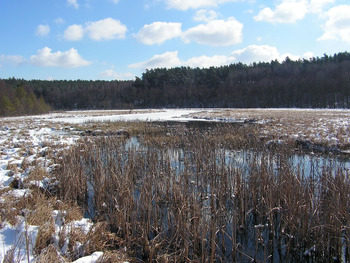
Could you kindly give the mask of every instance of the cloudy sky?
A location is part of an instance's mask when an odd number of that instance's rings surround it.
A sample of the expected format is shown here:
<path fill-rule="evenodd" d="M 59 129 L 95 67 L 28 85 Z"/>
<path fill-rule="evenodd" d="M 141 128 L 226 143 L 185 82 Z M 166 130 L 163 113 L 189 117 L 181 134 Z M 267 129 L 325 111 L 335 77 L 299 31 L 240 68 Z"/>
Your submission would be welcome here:
<path fill-rule="evenodd" d="M 207 67 L 242 62 L 246 64 L 277 59 L 283 61 L 287 55 L 292 59 L 307 58 L 314 56 L 332 55 L 339 52 L 350 51 L 350 0 L 344 0 L 29 0 L 0 0 L 0 78 L 49 79 L 106 79 L 134 79 L 147 69 L 158 67 L 174 67 L 178 66 Z"/>

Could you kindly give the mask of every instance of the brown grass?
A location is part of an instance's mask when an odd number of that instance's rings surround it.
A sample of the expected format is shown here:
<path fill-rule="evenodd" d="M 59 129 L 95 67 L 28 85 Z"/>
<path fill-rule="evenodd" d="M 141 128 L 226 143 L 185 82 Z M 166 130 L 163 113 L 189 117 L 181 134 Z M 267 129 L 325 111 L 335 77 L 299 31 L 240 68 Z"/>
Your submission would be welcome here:
<path fill-rule="evenodd" d="M 123 244 L 147 261 L 190 261 L 213 262 L 218 260 L 229 261 L 256 260 L 263 261 L 272 260 L 277 256 L 283 261 L 324 260 L 331 260 L 335 257 L 340 258 L 350 247 L 342 245 L 341 238 L 350 221 L 348 211 L 350 196 L 350 178 L 341 167 L 333 171 L 326 165 L 322 168 L 316 163 L 310 164 L 314 167 L 310 175 L 306 176 L 304 169 L 296 169 L 300 164 L 290 163 L 287 149 L 275 148 L 273 153 L 263 148 L 264 142 L 257 138 L 258 126 L 217 125 L 198 128 L 191 126 L 162 124 L 149 127 L 140 134 L 141 143 L 130 147 L 125 141 L 112 137 L 89 141 L 72 149 L 62 161 L 62 167 L 57 176 L 62 184 L 60 188 L 60 198 L 77 202 L 90 211 L 93 219 L 97 221 L 103 221 L 116 235 L 124 240 Z M 92 197 L 87 190 L 87 184 L 94 187 L 92 202 L 86 203 L 87 197 Z M 317 251 L 307 257 L 302 253 L 315 246 Z M 227 158 L 228 153 L 238 156 L 232 159 Z M 240 152 L 227 150 L 241 148 Z M 100 235 L 96 241 L 105 239 Z M 106 247 L 107 243 L 102 242 L 101 247 Z M 240 157 L 238 165 L 233 163 Z"/>
<path fill-rule="evenodd" d="M 40 263 L 49 263 L 47 262 L 63 263 L 68 262 L 59 254 L 55 246 L 51 244 L 46 247 L 47 248 L 42 249 L 40 254 L 39 255 L 36 259 L 35 262 Z"/>
<path fill-rule="evenodd" d="M 292 139 L 296 137 L 304 140 L 308 139 L 315 143 L 323 142 L 320 144 L 328 145 L 330 141 L 326 138 L 330 135 L 339 138 L 335 145 L 341 149 L 350 149 L 348 139 L 350 135 L 349 128 L 350 112 L 346 110 L 321 110 L 299 109 L 220 109 L 216 110 L 204 111 L 192 114 L 190 115 L 200 118 L 206 117 L 213 118 L 224 118 L 244 121 L 245 120 L 252 120 L 263 123 L 260 127 L 261 135 L 267 135 L 271 137 L 278 138 L 282 136 Z"/>
<path fill-rule="evenodd" d="M 65 241 L 69 239 L 67 255 L 66 256 L 71 260 L 75 260 L 83 256 L 89 255 L 97 251 L 112 251 L 119 247 L 122 243 L 122 240 L 114 234 L 110 232 L 108 224 L 105 222 L 101 222 L 93 225 L 93 227 L 86 234 L 82 229 L 78 227 L 69 227 L 66 225 L 61 232 L 60 237 L 60 247 L 62 247 Z M 78 249 L 77 244 L 81 244 Z M 113 253 L 111 253 L 112 258 Z M 118 255 L 121 256 L 121 254 Z"/>
<path fill-rule="evenodd" d="M 39 262 L 65 262 L 52 245 L 53 225 L 52 210 L 62 210 L 65 224 L 59 235 L 59 249 L 69 237 L 67 260 L 73 260 L 97 251 L 110 251 L 101 258 L 100 262 L 122 262 L 126 256 L 120 248 L 126 247 L 128 252 L 150 262 L 201 262 L 254 260 L 259 261 L 273 261 L 276 256 L 282 261 L 330 261 L 334 258 L 349 258 L 350 252 L 348 233 L 349 229 L 350 185 L 348 172 L 340 167 L 332 170 L 327 164 L 320 170 L 320 164 L 312 164 L 314 172 L 309 177 L 295 164 L 289 162 L 289 147 L 298 147 L 290 134 L 301 133 L 303 141 L 309 138 L 319 145 L 325 146 L 329 143 L 324 137 L 332 133 L 339 141 L 337 146 L 345 148 L 350 125 L 339 130 L 334 122 L 318 122 L 317 118 L 328 118 L 328 112 L 309 113 L 302 112 L 290 117 L 284 111 L 237 111 L 242 118 L 270 121 L 264 124 L 220 124 L 199 126 L 165 123 L 152 124 L 140 123 L 87 123 L 80 129 L 100 129 L 106 132 L 125 129 L 138 138 L 137 144 L 129 146 L 125 139 L 112 136 L 105 138 L 84 138 L 82 143 L 64 153 L 61 165 L 55 174 L 59 180 L 58 197 L 49 196 L 34 188 L 29 196 L 19 199 L 15 199 L 3 193 L 5 200 L 0 206 L 0 218 L 16 225 L 16 217 L 26 212 L 28 224 L 40 225 L 38 237 L 35 247 Z M 85 211 L 89 211 L 96 225 L 86 234 L 81 229 L 66 227 L 70 222 L 81 219 Z M 31 171 L 25 184 L 31 181 L 39 181 L 48 176 L 44 169 L 37 167 Z M 239 166 L 228 160 L 226 152 L 239 149 L 243 156 Z M 269 151 L 265 150 L 266 141 L 283 139 L 286 143 L 282 146 L 275 144 Z M 307 257 L 302 253 L 315 246 L 315 251 Z M 47 152 L 47 158 L 53 158 L 54 149 Z M 93 198 L 87 190 L 91 185 L 94 190 Z M 232 117 L 232 111 L 226 111 L 227 117 Z M 21 168 L 26 168 L 28 164 L 24 161 Z M 77 252 L 77 241 L 82 245 Z M 49 147 L 57 147 L 48 141 Z"/>
<path fill-rule="evenodd" d="M 118 250 L 116 251 L 109 251 L 105 252 L 101 258 L 96 261 L 96 263 L 119 263 L 130 262 L 130 258 L 126 256 L 126 255 L 125 251 Z"/>
<path fill-rule="evenodd" d="M 30 209 L 29 210 L 26 220 L 29 225 L 34 225 L 41 226 L 46 224 L 46 223 L 51 221 L 52 217 L 52 213 L 56 199 L 54 198 L 47 198 L 46 194 L 40 193 L 42 192 L 38 190 L 36 191 L 32 191 L 31 197 L 28 198 L 27 203 L 28 201 L 26 208 Z"/>
<path fill-rule="evenodd" d="M 90 254 L 96 251 L 105 251 L 112 250 L 122 245 L 122 240 L 114 234 L 110 232 L 109 225 L 105 222 L 97 222 L 93 227 L 88 234 L 86 238 L 85 244 L 86 250 L 84 251 L 88 254 Z"/>
<path fill-rule="evenodd" d="M 52 217 L 49 221 L 39 227 L 39 230 L 37 235 L 36 242 L 34 248 L 35 253 L 39 255 L 41 255 L 43 250 L 45 249 L 49 256 L 53 252 L 49 250 L 53 249 L 47 247 L 55 242 L 53 242 L 53 237 L 55 233 L 55 225 L 53 220 Z"/>
<path fill-rule="evenodd" d="M 24 198 L 19 198 L 13 197 L 10 193 L 11 188 L 5 188 L 4 191 L 5 191 L 2 195 L 3 200 L 0 204 L 0 212 L 1 224 L 6 221 L 12 225 L 16 225 L 18 222 L 18 216 L 22 215 L 25 208 L 27 208 L 27 204 L 28 204 L 27 200 L 28 196 L 22 197 Z"/>
<path fill-rule="evenodd" d="M 28 176 L 25 178 L 23 182 L 26 184 L 30 182 L 30 181 L 34 181 L 39 182 L 48 177 L 50 177 L 46 170 L 43 167 L 39 166 L 34 166 L 29 172 Z"/>

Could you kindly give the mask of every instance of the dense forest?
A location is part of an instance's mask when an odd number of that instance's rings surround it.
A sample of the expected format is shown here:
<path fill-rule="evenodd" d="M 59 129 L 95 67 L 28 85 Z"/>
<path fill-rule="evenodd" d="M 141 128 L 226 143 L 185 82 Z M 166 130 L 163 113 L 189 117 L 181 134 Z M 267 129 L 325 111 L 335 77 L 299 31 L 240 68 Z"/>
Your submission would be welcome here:
<path fill-rule="evenodd" d="M 22 82 L 16 81 L 16 85 L 14 88 L 7 85 L 5 81 L 0 81 L 0 116 L 13 116 L 28 115 L 45 113 L 49 111 L 50 107 L 44 100 L 43 96 L 37 97 L 31 89 L 27 87 L 24 87 Z"/>
<path fill-rule="evenodd" d="M 350 108 L 350 53 L 342 52 L 334 55 L 294 61 L 287 57 L 283 62 L 276 61 L 254 63 L 250 65 L 239 63 L 219 67 L 201 68 L 179 67 L 167 69 L 161 68 L 148 70 L 134 80 L 126 81 L 86 81 L 82 80 L 68 81 L 64 80 L 54 81 L 11 79 L 2 79 L 2 85 L 15 92 L 18 87 L 23 87 L 28 93 L 33 92 L 36 98 L 42 98 L 54 109 L 106 109 L 139 108 L 182 107 L 235 107 L 239 108 L 274 107 L 327 108 Z M 17 105 L 16 98 L 12 95 L 7 97 L 13 105 Z M 1 89 L 2 100 L 4 100 L 4 93 Z"/>

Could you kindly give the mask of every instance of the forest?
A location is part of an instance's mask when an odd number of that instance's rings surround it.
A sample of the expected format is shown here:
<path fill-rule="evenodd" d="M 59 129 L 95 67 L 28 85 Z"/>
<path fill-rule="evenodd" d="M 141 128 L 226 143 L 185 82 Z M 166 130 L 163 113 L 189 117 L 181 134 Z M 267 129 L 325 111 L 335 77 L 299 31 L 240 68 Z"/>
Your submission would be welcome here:
<path fill-rule="evenodd" d="M 129 81 L 75 80 L 60 80 L 48 81 L 44 80 L 4 79 L 0 80 L 0 84 L 2 105 L 0 111 L 1 115 L 17 112 L 23 113 L 23 104 L 18 102 L 27 101 L 31 97 L 36 99 L 35 105 L 45 103 L 55 110 L 90 109 L 122 109 L 145 108 L 209 107 L 232 108 L 276 108 L 280 107 L 289 108 L 293 107 L 302 108 L 350 108 L 350 52 L 340 52 L 332 56 L 326 55 L 309 59 L 301 59 L 294 61 L 287 57 L 284 61 L 259 62 L 248 65 L 240 63 L 217 67 L 203 68 L 178 67 L 172 68 L 159 68 L 147 70 L 141 76 Z M 27 93 L 25 97 L 17 95 L 19 88 Z M 9 101 L 12 106 L 5 106 Z M 26 109 L 25 113 L 30 113 Z"/>
<path fill-rule="evenodd" d="M 6 82 L 0 80 L 0 116 L 13 116 L 28 115 L 45 113 L 50 110 L 50 106 L 47 104 L 42 96 L 37 97 L 32 90 L 26 86 L 21 82 L 16 81 L 16 85 L 13 87 L 9 86 Z"/>

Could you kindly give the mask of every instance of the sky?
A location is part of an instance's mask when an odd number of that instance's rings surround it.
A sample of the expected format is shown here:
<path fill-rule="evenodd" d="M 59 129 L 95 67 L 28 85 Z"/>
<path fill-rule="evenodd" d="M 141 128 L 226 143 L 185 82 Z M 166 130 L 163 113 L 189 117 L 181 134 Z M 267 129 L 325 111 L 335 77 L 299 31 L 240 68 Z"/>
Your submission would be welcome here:
<path fill-rule="evenodd" d="M 241 62 L 248 65 L 254 62 L 269 62 L 276 59 L 282 62 L 287 56 L 294 60 L 333 54 L 350 50 L 350 0 L 0 0 L 0 78 L 13 78 L 52 80 L 126 80 L 141 76 L 146 69 L 183 66 L 200 67 L 218 66 Z"/>

